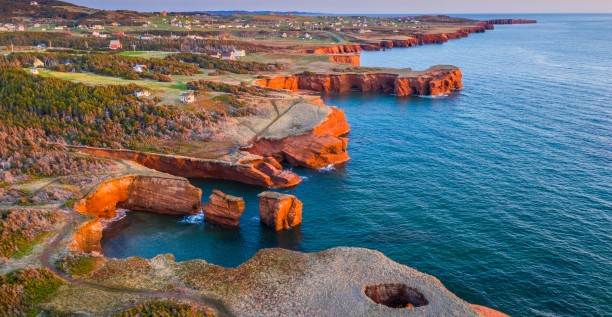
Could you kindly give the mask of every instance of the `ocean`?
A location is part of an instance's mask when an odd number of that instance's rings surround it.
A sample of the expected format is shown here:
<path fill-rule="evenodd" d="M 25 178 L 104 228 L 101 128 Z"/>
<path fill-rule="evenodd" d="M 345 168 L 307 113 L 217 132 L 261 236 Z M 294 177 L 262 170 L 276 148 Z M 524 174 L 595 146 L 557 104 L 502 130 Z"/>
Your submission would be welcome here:
<path fill-rule="evenodd" d="M 326 104 L 343 108 L 351 126 L 349 150 L 351 161 L 342 168 L 316 171 L 294 168 L 305 180 L 297 188 L 283 191 L 296 195 L 304 204 L 303 225 L 277 234 L 259 224 L 257 194 L 264 189 L 231 182 L 195 179 L 191 183 L 202 188 L 205 201 L 214 188 L 245 198 L 247 207 L 239 230 L 227 230 L 203 223 L 199 216 L 185 218 L 134 212 L 104 230 L 103 252 L 106 256 L 122 258 L 135 255 L 149 258 L 161 253 L 173 253 L 177 260 L 200 259 L 224 266 L 238 266 L 261 248 L 281 247 L 310 253 L 338 246 L 366 247 L 378 250 L 394 260 L 439 278 L 448 289 L 467 301 L 495 308 L 514 316 L 609 316 L 612 309 L 612 57 L 612 15 L 529 15 L 540 23 L 527 25 L 497 25 L 495 30 L 442 44 L 362 53 L 363 66 L 409 67 L 419 71 L 435 64 L 452 64 L 462 68 L 465 89 L 447 96 L 431 98 L 352 93 L 323 95 Z"/>

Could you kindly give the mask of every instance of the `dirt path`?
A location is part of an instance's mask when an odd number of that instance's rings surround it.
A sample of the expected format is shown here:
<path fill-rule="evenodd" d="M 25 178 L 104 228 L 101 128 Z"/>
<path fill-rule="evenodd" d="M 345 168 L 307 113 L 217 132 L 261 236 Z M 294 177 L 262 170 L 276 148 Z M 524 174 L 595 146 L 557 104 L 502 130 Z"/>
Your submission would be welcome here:
<path fill-rule="evenodd" d="M 122 293 L 154 298 L 181 300 L 187 300 L 207 306 L 215 310 L 218 316 L 235 316 L 220 300 L 200 295 L 191 290 L 177 291 L 160 291 L 136 289 L 130 288 L 112 287 L 96 283 L 73 278 L 64 272 L 58 269 L 53 263 L 51 258 L 61 241 L 68 236 L 73 226 L 77 223 L 75 215 L 73 211 L 63 210 L 68 215 L 65 223 L 59 234 L 55 238 L 52 242 L 46 245 L 40 256 L 40 263 L 45 267 L 52 271 L 60 277 L 71 284 L 88 287 L 107 292 L 118 293 Z"/>

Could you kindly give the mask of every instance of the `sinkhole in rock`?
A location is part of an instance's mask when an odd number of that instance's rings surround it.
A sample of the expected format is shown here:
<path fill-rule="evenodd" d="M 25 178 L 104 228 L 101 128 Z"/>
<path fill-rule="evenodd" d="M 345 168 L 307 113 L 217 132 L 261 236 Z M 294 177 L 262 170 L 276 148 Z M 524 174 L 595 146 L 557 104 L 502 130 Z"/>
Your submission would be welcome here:
<path fill-rule="evenodd" d="M 424 296 L 417 290 L 400 283 L 389 283 L 385 284 L 371 285 L 366 286 L 364 291 L 366 296 L 376 303 L 394 308 L 407 308 L 424 306 L 428 304 L 428 302 Z"/>

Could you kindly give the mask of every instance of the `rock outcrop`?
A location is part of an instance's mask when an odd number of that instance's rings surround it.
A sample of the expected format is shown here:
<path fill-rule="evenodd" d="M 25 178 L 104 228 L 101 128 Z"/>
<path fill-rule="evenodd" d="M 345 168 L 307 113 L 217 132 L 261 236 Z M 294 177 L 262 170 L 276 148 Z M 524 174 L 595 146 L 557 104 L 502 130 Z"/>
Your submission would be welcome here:
<path fill-rule="evenodd" d="M 384 49 L 398 47 L 411 47 L 419 45 L 434 44 L 441 44 L 453 39 L 457 39 L 469 36 L 472 33 L 482 33 L 488 30 L 494 29 L 493 24 L 487 21 L 479 23 L 479 25 L 472 27 L 460 29 L 454 32 L 444 33 L 422 33 L 409 35 L 404 39 L 385 39 L 375 42 L 364 43 L 359 46 L 363 49 L 367 51 Z"/>
<path fill-rule="evenodd" d="M 252 185 L 275 188 L 284 188 L 294 186 L 301 182 L 301 178 L 296 174 L 290 171 L 283 170 L 272 164 L 266 158 L 246 155 L 240 157 L 233 162 L 220 160 L 202 159 L 181 156 L 139 152 L 128 150 L 117 150 L 87 147 L 72 147 L 79 151 L 93 155 L 134 161 L 149 168 L 162 172 L 184 177 L 209 178 L 232 180 Z"/>
<path fill-rule="evenodd" d="M 477 313 L 479 317 L 510 317 L 509 315 L 487 307 L 474 304 L 469 304 L 472 309 Z"/>
<path fill-rule="evenodd" d="M 299 225 L 302 219 L 302 202 L 298 200 L 295 196 L 276 192 L 267 191 L 258 195 L 260 207 L 260 221 L 267 226 L 277 231 L 282 230 L 288 227 L 293 227 Z"/>
<path fill-rule="evenodd" d="M 537 20 L 519 19 L 492 19 L 494 20 L 489 20 L 485 21 L 486 23 L 491 24 L 496 24 L 500 25 L 507 24 L 533 24 L 537 23 Z"/>
<path fill-rule="evenodd" d="M 84 198 L 75 204 L 74 209 L 80 212 L 90 214 L 102 218 L 114 218 L 117 207 L 138 211 L 148 211 L 162 214 L 179 215 L 195 214 L 200 207 L 201 197 L 201 190 L 191 185 L 187 179 L 156 176 L 140 175 L 128 175 L 122 177 L 109 180 L 100 184 Z"/>
<path fill-rule="evenodd" d="M 338 45 L 334 46 L 330 46 L 317 48 L 306 50 L 303 52 L 309 54 L 341 54 L 358 53 L 362 51 L 360 45 Z"/>
<path fill-rule="evenodd" d="M 103 228 L 102 224 L 98 218 L 91 220 L 86 222 L 81 225 L 74 235 L 73 241 L 71 245 L 71 249 L 76 251 L 88 253 L 93 252 L 101 252 L 101 243 Z"/>
<path fill-rule="evenodd" d="M 250 147 L 245 149 L 251 153 L 271 158 L 279 162 L 285 161 L 294 166 L 300 166 L 312 168 L 320 168 L 331 165 L 337 165 L 348 161 L 350 158 L 347 152 L 348 139 L 341 136 L 349 132 L 350 128 L 347 122 L 343 110 L 334 107 L 326 120 L 313 129 L 310 133 L 278 139 L 266 139 L 264 138 L 256 140 Z"/>
<path fill-rule="evenodd" d="M 332 55 L 329 57 L 329 61 L 331 62 L 349 64 L 353 66 L 360 66 L 360 55 L 356 54 L 352 54 L 348 55 Z"/>
<path fill-rule="evenodd" d="M 351 91 L 392 93 L 399 96 L 416 95 L 432 95 L 445 94 L 462 87 L 462 74 L 459 68 L 451 66 L 438 66 L 422 72 L 417 72 L 412 76 L 403 76 L 391 73 L 381 73 L 311 74 L 302 74 L 266 79 L 260 79 L 255 82 L 257 85 L 273 89 L 284 89 L 295 91 L 301 89 L 322 92 L 334 92 L 341 93 Z"/>
<path fill-rule="evenodd" d="M 229 195 L 217 190 L 213 190 L 209 202 L 203 206 L 204 214 L 204 218 L 206 222 L 228 227 L 238 227 L 240 218 L 245 209 L 245 203 L 243 198 Z"/>

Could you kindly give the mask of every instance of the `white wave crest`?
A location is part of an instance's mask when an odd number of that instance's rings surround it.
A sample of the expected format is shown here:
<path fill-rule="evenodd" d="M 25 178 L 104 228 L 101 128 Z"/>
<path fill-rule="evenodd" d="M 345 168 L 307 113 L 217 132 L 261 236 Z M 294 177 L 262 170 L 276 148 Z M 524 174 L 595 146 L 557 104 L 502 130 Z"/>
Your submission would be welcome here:
<path fill-rule="evenodd" d="M 327 172 L 335 170 L 334 164 L 330 164 L 326 166 L 319 169 L 318 170 L 318 171 L 323 172 Z"/>
<path fill-rule="evenodd" d="M 124 209 L 118 209 L 117 208 L 115 217 L 109 219 L 105 219 L 101 220 L 101 225 L 102 223 L 103 228 L 106 228 L 113 223 L 121 220 L 125 218 L 127 215 L 129 211 L 130 210 Z"/>
<path fill-rule="evenodd" d="M 201 211 L 197 213 L 198 214 L 183 217 L 179 222 L 179 223 L 184 224 L 202 224 L 204 221 L 204 213 Z"/>

